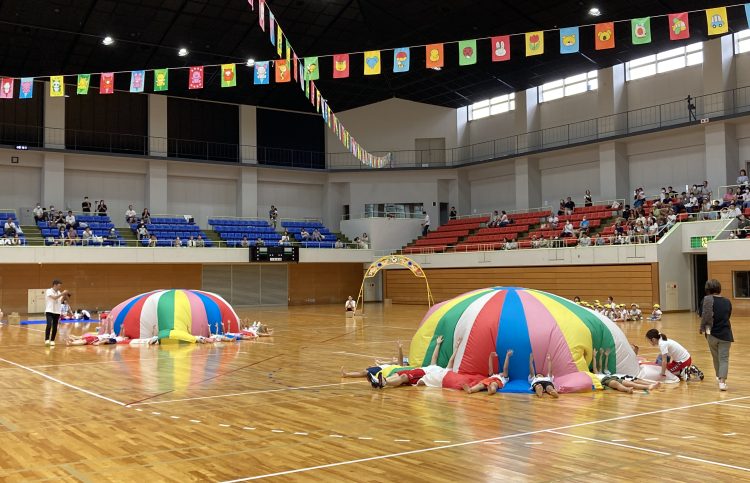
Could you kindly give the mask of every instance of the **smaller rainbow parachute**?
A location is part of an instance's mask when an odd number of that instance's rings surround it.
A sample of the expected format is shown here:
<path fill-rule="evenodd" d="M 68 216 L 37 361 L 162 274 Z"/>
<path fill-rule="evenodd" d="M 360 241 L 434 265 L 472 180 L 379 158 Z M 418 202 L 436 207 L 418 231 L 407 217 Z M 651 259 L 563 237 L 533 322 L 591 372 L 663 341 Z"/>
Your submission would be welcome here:
<path fill-rule="evenodd" d="M 222 297 L 213 293 L 195 290 L 172 289 L 154 291 L 138 295 L 119 304 L 108 314 L 108 320 L 113 332 L 133 339 L 150 338 L 157 335 L 161 339 L 169 339 L 190 342 L 195 342 L 197 336 L 209 337 L 213 334 L 239 331 L 239 318 L 234 310 Z"/>
<path fill-rule="evenodd" d="M 637 375 L 639 371 L 637 358 L 621 329 L 608 318 L 556 295 L 536 290 L 511 287 L 492 287 L 467 293 L 434 306 L 427 312 L 411 342 L 409 359 L 412 364 L 425 366 L 429 364 L 437 336 L 442 335 L 444 339 L 438 358 L 438 365 L 445 367 L 453 352 L 454 342 L 460 336 L 461 344 L 457 346 L 453 370 L 459 374 L 478 375 L 487 373 L 489 355 L 496 351 L 501 365 L 508 349 L 513 349 L 514 353 L 509 364 L 510 383 L 502 390 L 508 392 L 528 392 L 529 355 L 533 353 L 536 371 L 540 373 L 546 372 L 545 361 L 548 353 L 551 358 L 555 383 L 561 392 L 582 391 L 601 388 L 600 380 L 591 372 L 593 348 L 611 349 L 608 368 L 611 373 Z"/>

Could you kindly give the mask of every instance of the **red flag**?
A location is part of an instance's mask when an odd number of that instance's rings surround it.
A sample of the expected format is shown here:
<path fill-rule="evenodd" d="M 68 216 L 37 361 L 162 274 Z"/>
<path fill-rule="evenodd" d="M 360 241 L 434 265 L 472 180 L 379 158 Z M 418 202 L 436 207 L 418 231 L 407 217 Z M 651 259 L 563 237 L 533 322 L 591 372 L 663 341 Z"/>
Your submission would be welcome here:
<path fill-rule="evenodd" d="M 258 12 L 259 23 L 261 30 L 265 32 L 265 12 L 264 10 L 265 0 L 259 0 L 259 14 Z"/>
<path fill-rule="evenodd" d="M 202 89 L 204 86 L 204 66 L 195 66 L 189 68 L 189 89 Z"/>
<path fill-rule="evenodd" d="M 298 58 L 296 54 L 294 54 L 293 57 L 293 65 L 294 63 L 293 70 L 293 77 L 295 81 L 298 79 Z"/>
<path fill-rule="evenodd" d="M 615 47 L 615 27 L 614 22 L 606 22 L 595 25 L 595 49 L 598 50 L 611 49 Z"/>
<path fill-rule="evenodd" d="M 12 99 L 14 95 L 14 78 L 3 77 L 0 83 L 0 98 L 5 99 Z"/>
<path fill-rule="evenodd" d="M 689 22 L 689 17 L 687 12 L 682 13 L 672 14 L 668 14 L 669 31 L 671 40 L 678 40 L 687 39 L 690 37 Z"/>
<path fill-rule="evenodd" d="M 510 35 L 505 35 L 503 36 L 496 36 L 491 38 L 492 54 L 492 62 L 505 61 L 510 60 Z"/>
<path fill-rule="evenodd" d="M 339 54 L 334 56 L 334 63 L 333 78 L 345 78 L 349 77 L 350 70 L 349 59 L 349 54 Z"/>
<path fill-rule="evenodd" d="M 274 61 L 275 69 L 275 83 L 281 83 L 290 82 L 291 78 L 289 70 L 289 65 L 285 59 L 281 59 Z"/>
<path fill-rule="evenodd" d="M 102 73 L 100 77 L 100 94 L 113 94 L 114 90 L 114 73 Z"/>

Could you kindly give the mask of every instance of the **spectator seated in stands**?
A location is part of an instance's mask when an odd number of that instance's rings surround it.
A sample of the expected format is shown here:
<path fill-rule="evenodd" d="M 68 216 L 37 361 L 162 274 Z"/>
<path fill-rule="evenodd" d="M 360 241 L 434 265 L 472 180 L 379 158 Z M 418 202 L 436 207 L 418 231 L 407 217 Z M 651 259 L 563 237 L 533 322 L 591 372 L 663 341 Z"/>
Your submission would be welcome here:
<path fill-rule="evenodd" d="M 206 243 L 202 236 L 202 235 L 199 234 L 196 240 L 195 246 L 201 248 L 206 246 Z"/>
<path fill-rule="evenodd" d="M 563 237 L 575 237 L 575 231 L 572 222 L 569 220 L 567 220 L 565 226 L 564 224 L 563 230 L 560 236 Z"/>
<path fill-rule="evenodd" d="M 518 244 L 515 240 L 511 239 L 510 241 L 506 241 L 503 245 L 503 249 L 508 250 L 513 250 L 518 248 Z"/>
<path fill-rule="evenodd" d="M 671 207 L 674 212 L 678 214 L 682 213 L 687 211 L 685 207 L 684 200 L 681 195 L 677 195 L 673 200 Z"/>
<path fill-rule="evenodd" d="M 153 234 L 152 233 L 148 239 L 148 247 L 157 247 L 158 241 L 157 236 Z"/>
<path fill-rule="evenodd" d="M 741 169 L 740 168 L 739 175 L 736 180 L 736 184 L 742 186 L 747 186 L 749 183 L 749 179 L 747 173 L 745 169 Z"/>
<path fill-rule="evenodd" d="M 288 231 L 285 230 L 280 240 L 279 241 L 279 245 L 282 246 L 289 246 L 290 244 L 290 237 Z"/>
<path fill-rule="evenodd" d="M 559 218 L 557 214 L 553 213 L 551 213 L 547 219 L 548 224 L 550 229 L 555 230 L 557 230 L 559 225 Z"/>
<path fill-rule="evenodd" d="M 67 214 L 65 218 L 65 225 L 66 229 L 75 228 L 79 227 L 75 216 L 71 210 L 68 210 Z"/>
<path fill-rule="evenodd" d="M 86 227 L 83 232 L 82 235 L 82 244 L 83 246 L 87 246 L 91 243 L 93 242 L 94 235 L 91 229 L 92 228 Z"/>
<path fill-rule="evenodd" d="M 360 237 L 356 237 L 354 241 L 358 249 L 367 249 L 368 247 L 368 245 L 364 242 L 362 241 Z"/>
<path fill-rule="evenodd" d="M 646 196 L 645 195 L 644 189 L 643 187 L 639 187 L 634 191 L 633 206 L 634 208 L 638 208 L 644 205 Z"/>
<path fill-rule="evenodd" d="M 137 217 L 136 219 L 137 214 L 132 205 L 129 205 L 128 208 L 125 213 L 125 219 L 127 224 L 130 225 L 135 224 L 137 221 Z"/>
<path fill-rule="evenodd" d="M 42 221 L 46 218 L 44 216 L 45 210 L 41 207 L 40 203 L 37 203 L 35 208 L 32 211 L 34 217 L 35 223 L 39 223 L 37 222 Z"/>
<path fill-rule="evenodd" d="M 574 211 L 575 207 L 575 203 L 569 195 L 565 201 L 563 205 L 564 207 L 564 213 L 567 215 L 572 215 Z"/>
<path fill-rule="evenodd" d="M 323 238 L 318 228 L 314 228 L 311 237 L 312 241 L 323 241 Z"/>
<path fill-rule="evenodd" d="M 498 223 L 498 227 L 506 227 L 510 222 L 510 220 L 505 210 L 503 210 L 500 218 Z"/>
<path fill-rule="evenodd" d="M 539 248 L 539 241 L 537 238 L 536 234 L 533 234 L 531 238 L 531 248 Z"/>
<path fill-rule="evenodd" d="M 721 208 L 729 207 L 731 205 L 735 204 L 736 198 L 736 196 L 733 188 L 729 187 L 724 195 L 723 200 L 721 204 Z"/>
<path fill-rule="evenodd" d="M 300 237 L 302 241 L 307 241 L 310 239 L 310 235 L 308 231 L 304 228 L 302 228 L 302 229 L 300 232 Z"/>
<path fill-rule="evenodd" d="M 260 237 L 258 237 L 255 242 L 255 246 L 257 247 L 261 247 L 266 245 L 265 244 L 264 240 Z"/>
<path fill-rule="evenodd" d="M 694 213 L 699 211 L 701 204 L 696 194 L 693 193 L 688 196 L 688 201 L 685 205 L 686 211 L 689 213 Z"/>
<path fill-rule="evenodd" d="M 344 243 L 339 239 L 337 239 L 334 245 L 334 249 L 335 248 L 339 249 L 344 248 Z"/>
<path fill-rule="evenodd" d="M 116 230 L 113 226 L 109 231 L 107 236 L 107 240 L 113 243 L 118 241 L 118 235 Z"/>
<path fill-rule="evenodd" d="M 734 232 L 737 238 L 746 239 L 750 230 L 750 220 L 744 214 L 740 213 L 737 218 L 738 218 L 737 228 Z"/>
<path fill-rule="evenodd" d="M 496 209 L 490 217 L 487 226 L 493 228 L 498 227 L 498 225 L 500 221 L 500 217 L 499 213 Z"/>
<path fill-rule="evenodd" d="M 588 220 L 586 215 L 582 215 L 584 216 L 579 224 L 579 229 L 581 233 L 585 233 L 588 234 L 590 227 L 590 221 Z"/>
<path fill-rule="evenodd" d="M 730 204 L 728 208 L 723 208 L 721 211 L 721 219 L 729 219 L 736 218 L 742 213 L 740 208 L 733 204 Z"/>
<path fill-rule="evenodd" d="M 144 221 L 141 221 L 137 229 L 137 235 L 139 240 L 149 239 L 150 235 L 148 230 L 143 222 Z"/>
<path fill-rule="evenodd" d="M 150 224 L 151 222 L 151 217 L 150 212 L 148 208 L 144 208 L 141 214 L 141 223 L 146 224 Z"/>
<path fill-rule="evenodd" d="M 584 247 L 588 247 L 591 246 L 591 239 L 586 232 L 581 231 L 578 241 L 578 246 Z"/>
<path fill-rule="evenodd" d="M 196 241 L 194 237 L 194 236 L 190 235 L 188 240 L 187 243 L 187 247 L 196 247 Z"/>
<path fill-rule="evenodd" d="M 657 219 L 651 218 L 650 223 L 648 226 L 647 231 L 649 241 L 654 242 L 656 241 L 656 236 L 658 235 L 659 231 L 659 226 L 656 220 Z"/>
<path fill-rule="evenodd" d="M 456 206 L 451 206 L 449 214 L 449 220 L 456 220 L 457 218 L 457 211 L 455 207 Z"/>
<path fill-rule="evenodd" d="M 596 246 L 603 246 L 607 244 L 607 240 L 605 238 L 601 237 L 601 234 L 597 233 L 594 238 L 593 243 Z"/>
<path fill-rule="evenodd" d="M 79 238 L 77 232 L 74 228 L 73 229 L 72 227 L 68 229 L 67 237 L 65 240 L 65 244 L 69 246 L 78 245 L 79 243 Z"/>
<path fill-rule="evenodd" d="M 248 236 L 243 236 L 242 240 L 240 242 L 240 246 L 243 248 L 248 248 L 250 245 L 250 243 L 247 237 Z"/>
<path fill-rule="evenodd" d="M 12 218 L 8 218 L 4 225 L 4 227 L 3 234 L 9 237 L 13 237 L 17 232 L 18 234 L 18 227 Z"/>
<path fill-rule="evenodd" d="M 172 245 L 174 247 L 183 247 L 183 243 L 179 236 L 178 236 L 173 240 Z"/>
<path fill-rule="evenodd" d="M 361 241 L 364 242 L 368 248 L 370 244 L 370 240 L 368 234 L 365 232 L 360 238 Z"/>

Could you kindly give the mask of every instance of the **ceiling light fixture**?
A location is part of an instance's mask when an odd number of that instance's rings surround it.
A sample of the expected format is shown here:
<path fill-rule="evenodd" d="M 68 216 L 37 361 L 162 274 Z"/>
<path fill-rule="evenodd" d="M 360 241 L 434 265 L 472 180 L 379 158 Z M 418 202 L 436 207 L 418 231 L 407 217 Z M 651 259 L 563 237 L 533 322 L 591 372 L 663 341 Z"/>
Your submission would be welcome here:
<path fill-rule="evenodd" d="M 188 50 L 185 48 L 180 48 L 178 52 L 178 54 L 180 57 L 184 57 L 188 55 Z"/>
<path fill-rule="evenodd" d="M 255 63 L 255 60 L 253 58 L 249 58 L 248 60 L 247 58 L 246 65 L 249 67 L 253 67 Z"/>
<path fill-rule="evenodd" d="M 592 7 L 589 11 L 589 15 L 595 16 L 599 16 L 601 15 L 601 11 L 596 7 Z"/>
<path fill-rule="evenodd" d="M 103 38 L 102 43 L 103 45 L 108 46 L 112 45 L 114 43 L 114 39 L 110 36 L 107 36 Z"/>

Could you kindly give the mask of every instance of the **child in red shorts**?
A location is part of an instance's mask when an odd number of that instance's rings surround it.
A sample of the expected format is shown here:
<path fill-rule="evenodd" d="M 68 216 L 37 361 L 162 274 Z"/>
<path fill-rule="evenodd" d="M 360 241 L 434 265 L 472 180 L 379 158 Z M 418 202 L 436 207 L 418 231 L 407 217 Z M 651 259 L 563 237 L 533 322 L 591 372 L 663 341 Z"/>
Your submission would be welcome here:
<path fill-rule="evenodd" d="M 500 374 L 494 372 L 494 362 L 497 357 L 497 353 L 493 352 L 490 354 L 489 359 L 488 377 L 477 384 L 471 387 L 468 385 L 463 385 L 463 390 L 469 394 L 482 391 L 487 389 L 488 395 L 493 395 L 500 389 L 501 389 L 509 382 L 508 371 L 510 358 L 513 354 L 513 350 L 509 349 L 506 353 L 506 355 L 503 366 L 503 370 Z"/>

